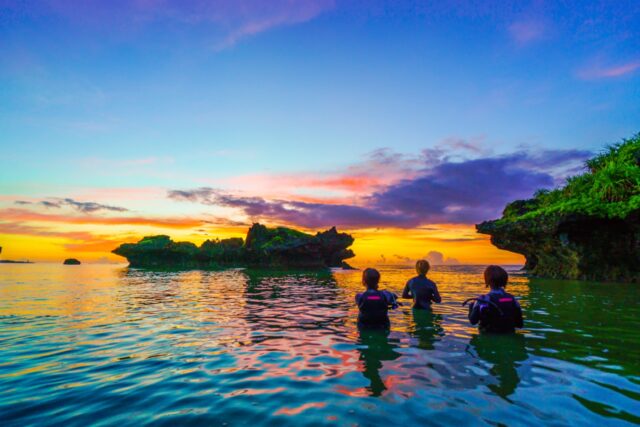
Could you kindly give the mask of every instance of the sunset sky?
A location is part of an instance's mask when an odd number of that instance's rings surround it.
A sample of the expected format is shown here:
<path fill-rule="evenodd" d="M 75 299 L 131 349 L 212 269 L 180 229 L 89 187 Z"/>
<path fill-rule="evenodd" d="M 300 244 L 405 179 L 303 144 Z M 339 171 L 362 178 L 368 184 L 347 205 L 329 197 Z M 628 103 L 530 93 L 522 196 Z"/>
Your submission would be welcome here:
<path fill-rule="evenodd" d="M 312 232 L 334 226 L 355 234 L 356 265 L 372 262 L 408 262 L 436 250 L 445 261 L 467 263 L 519 263 L 522 257 L 492 248 L 486 236 L 476 234 L 473 224 L 498 217 L 507 202 L 531 196 L 535 190 L 561 185 L 567 176 L 581 172 L 582 162 L 602 147 L 640 131 L 640 1 L 434 1 L 228 0 L 0 1 L 0 258 L 58 262 L 71 255 L 87 262 L 125 260 L 109 253 L 122 242 L 133 242 L 145 235 L 162 234 L 199 243 L 211 237 L 243 236 L 251 222 L 291 226 Z"/>

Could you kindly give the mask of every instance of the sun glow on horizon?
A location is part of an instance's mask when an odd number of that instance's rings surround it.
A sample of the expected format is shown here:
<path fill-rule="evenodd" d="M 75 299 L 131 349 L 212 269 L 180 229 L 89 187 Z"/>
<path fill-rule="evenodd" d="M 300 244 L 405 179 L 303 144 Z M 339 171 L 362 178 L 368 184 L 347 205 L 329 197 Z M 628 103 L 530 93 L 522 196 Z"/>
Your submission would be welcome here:
<path fill-rule="evenodd" d="M 74 233 L 74 225 L 56 225 L 57 234 L 51 236 L 23 235 L 4 232 L 0 235 L 0 245 L 4 248 L 0 259 L 27 260 L 45 262 L 61 262 L 64 258 L 75 257 L 87 262 L 127 262 L 124 258 L 110 252 L 122 243 L 135 243 L 145 236 L 164 234 L 168 235 L 175 241 L 188 241 L 199 245 L 208 239 L 238 237 L 245 238 L 248 226 L 220 227 L 201 229 L 174 229 L 151 226 L 144 227 L 144 232 L 137 231 L 121 226 L 102 226 Z M 338 230 L 352 234 L 355 240 L 351 248 L 357 256 L 347 261 L 355 265 L 378 263 L 410 264 L 418 259 L 425 258 L 429 252 L 436 251 L 451 259 L 455 259 L 462 264 L 478 264 L 491 263 L 516 264 L 522 263 L 523 258 L 519 255 L 497 249 L 489 241 L 489 237 L 475 233 L 473 225 L 459 225 L 444 224 L 423 229 L 410 230 L 406 229 L 378 229 Z M 321 230 L 303 230 L 312 234 Z M 72 237 L 65 237 L 65 233 L 69 233 Z"/>

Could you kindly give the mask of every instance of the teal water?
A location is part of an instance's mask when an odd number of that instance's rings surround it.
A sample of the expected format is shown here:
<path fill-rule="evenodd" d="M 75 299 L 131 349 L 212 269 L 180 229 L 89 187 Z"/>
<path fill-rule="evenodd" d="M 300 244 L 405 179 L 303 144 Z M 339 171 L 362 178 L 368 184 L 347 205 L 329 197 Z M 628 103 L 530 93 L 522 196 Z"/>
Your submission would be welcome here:
<path fill-rule="evenodd" d="M 413 312 L 407 305 L 392 313 L 391 333 L 358 333 L 353 297 L 361 288 L 359 271 L 313 273 L 228 271 L 150 272 L 105 265 L 31 265 L 0 265 L 0 420 L 3 425 L 278 425 L 499 425 L 630 425 L 640 423 L 640 286 L 534 280 L 514 275 L 509 290 L 519 297 L 525 313 L 525 330 L 514 336 L 481 336 L 466 322 L 466 311 L 459 302 L 483 292 L 480 266 L 437 267 L 430 275 L 439 285 L 444 301 L 430 312 Z M 381 267 L 383 287 L 399 293 L 413 271 L 397 267 Z"/>

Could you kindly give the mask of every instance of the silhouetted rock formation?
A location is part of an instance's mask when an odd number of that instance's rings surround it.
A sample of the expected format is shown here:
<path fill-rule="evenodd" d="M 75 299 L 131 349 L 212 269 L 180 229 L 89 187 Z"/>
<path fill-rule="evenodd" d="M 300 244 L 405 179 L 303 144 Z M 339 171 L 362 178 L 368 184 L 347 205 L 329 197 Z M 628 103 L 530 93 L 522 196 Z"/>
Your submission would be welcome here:
<path fill-rule="evenodd" d="M 335 227 L 314 236 L 285 227 L 269 228 L 260 224 L 254 224 L 248 231 L 245 242 L 240 238 L 207 240 L 199 247 L 189 242 L 174 242 L 166 235 L 146 237 L 134 244 L 123 244 L 112 252 L 126 258 L 132 267 L 148 267 L 211 268 L 226 266 L 301 267 L 305 268 L 348 267 L 344 260 L 353 257 L 354 253 L 348 248 L 354 241 L 353 237 L 345 233 L 338 233 Z"/>
<path fill-rule="evenodd" d="M 608 151 L 587 161 L 588 172 L 569 179 L 565 187 L 551 191 L 539 191 L 533 199 L 516 201 L 506 206 L 501 219 L 481 223 L 476 226 L 480 233 L 491 235 L 491 242 L 499 248 L 522 254 L 526 257 L 526 269 L 534 275 L 554 278 L 611 281 L 640 282 L 640 134 L 619 144 L 609 147 Z"/>
<path fill-rule="evenodd" d="M 65 265 L 80 265 L 81 263 L 78 259 L 72 258 L 67 258 L 69 259 L 65 259 L 63 263 Z"/>

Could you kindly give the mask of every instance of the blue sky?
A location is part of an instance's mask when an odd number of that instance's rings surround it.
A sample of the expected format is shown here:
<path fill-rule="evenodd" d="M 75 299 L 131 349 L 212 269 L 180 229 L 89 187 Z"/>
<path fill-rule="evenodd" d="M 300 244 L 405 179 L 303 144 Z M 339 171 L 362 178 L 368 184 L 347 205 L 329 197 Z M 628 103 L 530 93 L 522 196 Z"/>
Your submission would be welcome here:
<path fill-rule="evenodd" d="M 442 2 L 294 0 L 256 1 L 153 0 L 72 2 L 64 0 L 0 1 L 0 12 L 0 194 L 8 208 L 16 197 L 75 197 L 103 189 L 155 188 L 164 190 L 211 188 L 282 201 L 301 194 L 323 197 L 348 196 L 357 206 L 382 188 L 434 166 L 424 161 L 424 150 L 444 150 L 439 163 L 512 156 L 525 150 L 530 157 L 548 150 L 568 150 L 579 158 L 637 132 L 640 114 L 640 3 L 633 1 L 517 2 Z M 355 170 L 367 176 L 379 175 L 383 184 L 331 188 L 329 184 L 299 189 L 298 178 L 348 176 Z M 396 160 L 390 168 L 364 172 L 379 149 Z M 182 212 L 187 206 L 163 195 L 157 206 L 166 213 Z M 265 194 L 256 182 L 264 179 L 274 183 L 273 194 Z M 114 206 L 135 202 L 116 199 L 97 201 Z M 557 182 L 557 172 L 548 177 L 531 183 Z M 517 195 L 525 196 L 535 189 L 523 186 Z"/>

